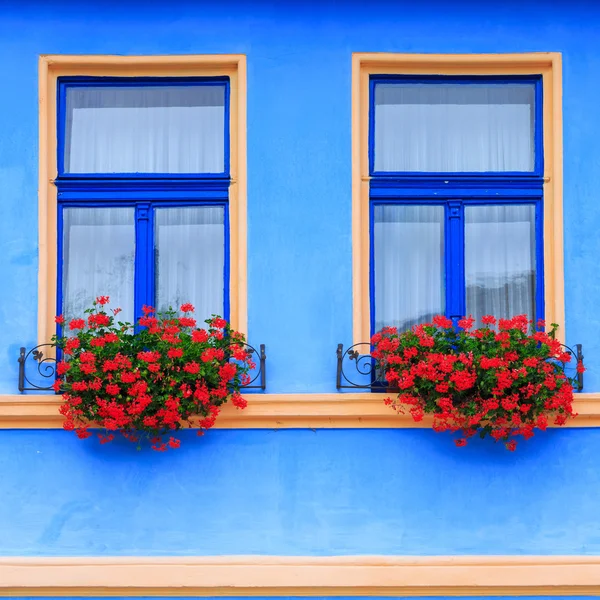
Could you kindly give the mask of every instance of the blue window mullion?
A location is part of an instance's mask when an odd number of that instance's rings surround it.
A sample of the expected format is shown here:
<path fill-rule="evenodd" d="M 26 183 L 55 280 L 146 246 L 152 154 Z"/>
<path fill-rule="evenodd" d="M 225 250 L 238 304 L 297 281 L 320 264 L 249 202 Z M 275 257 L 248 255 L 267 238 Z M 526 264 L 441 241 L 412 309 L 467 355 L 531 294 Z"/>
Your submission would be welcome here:
<path fill-rule="evenodd" d="M 223 269 L 224 291 L 223 299 L 224 299 L 223 313 L 223 318 L 229 321 L 230 319 L 230 235 L 229 204 L 223 206 L 224 214 L 224 264 Z"/>
<path fill-rule="evenodd" d="M 456 201 L 450 201 L 447 206 L 446 249 L 446 317 L 452 319 L 456 326 L 457 321 L 465 315 L 466 292 L 465 285 L 465 274 L 464 263 L 465 259 L 464 238 L 464 207 L 462 202 Z"/>
<path fill-rule="evenodd" d="M 62 315 L 63 311 L 63 289 L 64 281 L 63 277 L 64 261 L 64 238 L 63 211 L 63 207 L 60 203 L 57 208 L 57 277 L 56 300 L 56 315 Z M 56 331 L 57 335 L 62 335 L 62 328 L 57 323 Z"/>
<path fill-rule="evenodd" d="M 535 291 L 536 319 L 545 319 L 545 304 L 544 300 L 545 292 L 544 269 L 544 224 L 543 201 L 536 202 L 535 222 L 536 252 L 536 282 Z"/>
<path fill-rule="evenodd" d="M 152 305 L 153 301 L 153 294 L 154 282 L 150 275 L 154 271 L 152 258 L 153 250 L 152 211 L 149 204 L 139 204 L 136 208 L 136 246 L 134 296 L 135 312 L 135 317 L 136 323 L 142 314 L 142 305 Z"/>

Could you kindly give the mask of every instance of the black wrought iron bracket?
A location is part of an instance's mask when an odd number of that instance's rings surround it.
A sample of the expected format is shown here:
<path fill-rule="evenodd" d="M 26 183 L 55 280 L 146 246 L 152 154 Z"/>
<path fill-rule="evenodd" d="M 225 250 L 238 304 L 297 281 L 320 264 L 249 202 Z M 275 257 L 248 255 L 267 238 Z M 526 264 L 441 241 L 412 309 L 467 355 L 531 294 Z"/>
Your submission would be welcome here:
<path fill-rule="evenodd" d="M 18 379 L 18 386 L 19 392 L 32 391 L 48 391 L 53 390 L 53 386 L 56 376 L 56 356 L 45 356 L 42 348 L 55 348 L 55 344 L 47 343 L 38 345 L 27 351 L 26 347 L 21 347 L 18 362 L 19 366 Z M 41 381 L 50 381 L 49 385 L 38 385 L 29 379 L 26 372 L 26 365 L 28 361 L 36 363 L 38 375 L 43 378 Z"/>
<path fill-rule="evenodd" d="M 337 359 L 336 390 L 349 389 L 359 389 L 386 392 L 398 392 L 399 388 L 389 386 L 385 378 L 385 371 L 371 354 L 371 345 L 367 342 L 363 342 L 352 345 L 345 350 L 343 344 L 338 344 L 336 352 Z M 583 355 L 582 344 L 577 344 L 572 348 L 563 344 L 565 351 L 575 358 L 575 366 L 583 363 Z M 575 391 L 580 392 L 584 390 L 584 374 L 577 370 L 573 378 L 575 385 Z M 366 379 L 368 383 L 357 383 L 356 378 Z M 365 352 L 358 351 L 361 346 Z"/>
<path fill-rule="evenodd" d="M 21 393 L 28 391 L 52 391 L 54 382 L 56 378 L 56 357 L 52 355 L 51 348 L 55 348 L 55 344 L 47 343 L 38 345 L 27 351 L 26 347 L 21 347 L 18 360 L 18 388 Z M 258 350 L 249 344 L 245 345 L 257 367 L 253 372 L 253 376 L 249 382 L 240 388 L 245 389 L 259 389 L 263 391 L 266 389 L 266 349 L 264 344 L 260 345 Z M 37 365 L 37 373 L 40 378 L 40 386 L 28 378 L 26 370 L 27 364 L 33 362 Z M 49 350 L 41 350 L 46 347 Z M 49 385 L 43 385 L 48 381 Z"/>
<path fill-rule="evenodd" d="M 258 352 L 252 345 L 245 344 L 246 348 L 250 350 L 252 356 L 256 356 L 258 359 L 256 363 L 258 368 L 252 379 L 246 384 L 240 387 L 244 389 L 259 389 L 263 391 L 266 389 L 266 349 L 265 344 L 260 344 Z"/>
<path fill-rule="evenodd" d="M 361 389 L 373 391 L 396 391 L 397 388 L 392 388 L 386 383 L 384 371 L 372 356 L 370 343 L 366 342 L 361 342 L 351 346 L 345 350 L 343 344 L 338 344 L 336 352 L 337 359 L 336 390 L 349 389 Z M 356 377 L 369 381 L 367 383 L 356 383 Z M 344 369 L 350 369 L 350 374 Z M 359 351 L 359 347 L 363 349 L 363 352 Z"/>

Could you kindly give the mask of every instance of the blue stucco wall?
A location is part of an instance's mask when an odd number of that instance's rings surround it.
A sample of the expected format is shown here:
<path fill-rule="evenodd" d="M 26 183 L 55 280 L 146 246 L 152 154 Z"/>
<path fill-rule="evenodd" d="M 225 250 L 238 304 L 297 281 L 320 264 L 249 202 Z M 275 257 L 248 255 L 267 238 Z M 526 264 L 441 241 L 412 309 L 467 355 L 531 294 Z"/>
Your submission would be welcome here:
<path fill-rule="evenodd" d="M 506 2 L 489 4 L 478 2 L 305 2 L 105 2 L 100 5 L 56 1 L 46 2 L 0 3 L 0 52 L 5 89 L 0 99 L 0 185 L 3 213 L 0 223 L 0 272 L 4 280 L 0 292 L 0 393 L 15 393 L 18 346 L 35 341 L 37 281 L 37 58 L 40 53 L 95 54 L 244 53 L 248 56 L 248 109 L 249 331 L 252 341 L 268 344 L 270 392 L 333 391 L 333 362 L 336 343 L 351 341 L 351 185 L 350 143 L 351 51 L 436 52 L 499 52 L 562 51 L 564 60 L 564 142 L 566 293 L 568 342 L 585 344 L 588 391 L 600 391 L 600 317 L 595 313 L 600 301 L 600 277 L 594 277 L 599 252 L 597 191 L 600 181 L 596 143 L 600 129 L 600 114 L 597 110 L 600 6 L 587 2 L 554 2 L 550 10 L 541 2 Z"/>
<path fill-rule="evenodd" d="M 268 345 L 269 392 L 333 392 L 336 343 L 351 341 L 351 247 L 350 116 L 351 52 L 503 52 L 562 51 L 564 63 L 564 150 L 565 280 L 568 342 L 585 344 L 587 391 L 600 391 L 600 275 L 596 272 L 600 250 L 598 194 L 600 176 L 597 142 L 599 136 L 600 6 L 574 0 L 552 2 L 385 2 L 180 2 L 0 2 L 0 54 L 4 86 L 0 98 L 0 393 L 15 393 L 18 347 L 35 342 L 37 318 L 37 60 L 39 53 L 109 54 L 245 53 L 248 58 L 248 115 L 249 325 L 251 342 Z M 476 443 L 459 452 L 447 437 L 423 430 L 215 431 L 200 440 L 185 437 L 181 451 L 164 456 L 119 445 L 101 447 L 61 431 L 0 431 L 0 554 L 44 555 L 275 554 L 592 554 L 599 553 L 600 429 L 550 431 L 510 454 L 499 445 Z"/>
<path fill-rule="evenodd" d="M 199 441 L 192 432 L 184 436 L 181 451 L 161 455 L 149 450 L 138 452 L 127 442 L 101 447 L 92 438 L 83 443 L 64 431 L 2 431 L 0 437 L 0 555 L 213 555 L 228 554 L 311 555 L 396 554 L 400 555 L 505 554 L 600 554 L 599 474 L 597 462 L 600 430 L 551 431 L 511 454 L 500 445 L 476 442 L 459 452 L 447 437 L 425 430 L 349 430 L 225 431 L 212 431 Z"/>

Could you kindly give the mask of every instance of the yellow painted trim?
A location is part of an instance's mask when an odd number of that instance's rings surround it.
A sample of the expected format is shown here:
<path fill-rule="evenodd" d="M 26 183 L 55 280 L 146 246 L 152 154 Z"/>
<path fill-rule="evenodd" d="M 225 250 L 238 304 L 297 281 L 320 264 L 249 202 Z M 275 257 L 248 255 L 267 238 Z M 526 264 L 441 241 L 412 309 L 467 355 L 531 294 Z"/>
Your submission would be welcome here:
<path fill-rule="evenodd" d="M 230 273 L 231 280 L 230 291 L 231 321 L 235 329 L 247 333 L 247 233 L 246 106 L 246 57 L 242 55 L 121 56 L 96 55 L 92 56 L 46 55 L 39 59 L 39 248 L 38 305 L 38 343 L 47 343 L 55 329 L 54 319 L 56 312 L 56 207 L 57 203 L 56 188 L 53 182 L 57 174 L 57 143 L 56 114 L 57 80 L 59 76 L 74 75 L 107 76 L 229 76 L 231 84 L 230 138 L 231 148 L 231 181 L 229 206 L 231 230 Z"/>
<path fill-rule="evenodd" d="M 368 144 L 368 79 L 371 74 L 393 74 L 502 75 L 541 74 L 543 79 L 544 159 L 545 166 L 544 207 L 545 306 L 547 322 L 558 322 L 560 338 L 565 339 L 563 231 L 562 190 L 562 66 L 561 53 L 492 54 L 472 54 L 462 55 L 422 54 L 354 53 L 352 59 L 352 225 L 353 267 L 353 343 L 364 342 L 370 338 L 369 255 L 369 219 L 368 215 L 369 193 Z"/>
<path fill-rule="evenodd" d="M 348 428 L 431 428 L 431 422 L 426 419 L 416 424 L 410 416 L 398 414 L 383 402 L 387 394 L 353 393 L 325 393 L 321 394 L 266 394 L 246 395 L 248 406 L 243 412 L 230 405 L 226 405 L 216 424 L 216 428 L 229 429 Z M 61 397 L 52 395 L 0 395 L 0 429 L 54 429 L 62 427 L 63 418 L 58 412 Z M 576 395 L 574 407 L 579 417 L 568 422 L 567 427 L 600 427 L 600 393 L 583 393 Z"/>
<path fill-rule="evenodd" d="M 134 557 L 78 558 L 0 558 L 0 596 L 325 596 L 553 596 L 600 595 L 600 556 L 457 556 L 433 557 L 371 556 L 342 557 L 224 556 L 220 557 Z"/>

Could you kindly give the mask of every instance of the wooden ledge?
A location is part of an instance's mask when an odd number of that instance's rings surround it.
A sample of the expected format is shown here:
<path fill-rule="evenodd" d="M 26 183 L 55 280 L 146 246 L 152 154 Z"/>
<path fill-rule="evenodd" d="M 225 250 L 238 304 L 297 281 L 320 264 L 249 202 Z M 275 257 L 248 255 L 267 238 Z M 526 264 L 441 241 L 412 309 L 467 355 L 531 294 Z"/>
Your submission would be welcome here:
<path fill-rule="evenodd" d="M 600 557 L 570 556 L 534 556 L 366 557 L 311 557 L 228 556 L 216 557 L 4 558 L 0 558 L 0 596 L 105 596 L 336 596 L 533 596 L 600 595 Z"/>
<path fill-rule="evenodd" d="M 320 394 L 247 394 L 248 408 L 241 411 L 230 405 L 226 406 L 216 424 L 216 428 L 235 429 L 261 428 L 274 429 L 297 428 L 427 428 L 432 425 L 427 419 L 415 424 L 410 416 L 399 415 L 383 403 L 387 394 L 353 393 L 324 393 Z M 0 395 L 0 429 L 31 429 L 62 428 L 63 417 L 58 413 L 60 398 L 53 395 Z M 600 392 L 576 394 L 575 409 L 579 416 L 568 423 L 567 427 L 600 427 Z"/>

